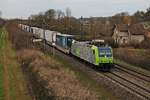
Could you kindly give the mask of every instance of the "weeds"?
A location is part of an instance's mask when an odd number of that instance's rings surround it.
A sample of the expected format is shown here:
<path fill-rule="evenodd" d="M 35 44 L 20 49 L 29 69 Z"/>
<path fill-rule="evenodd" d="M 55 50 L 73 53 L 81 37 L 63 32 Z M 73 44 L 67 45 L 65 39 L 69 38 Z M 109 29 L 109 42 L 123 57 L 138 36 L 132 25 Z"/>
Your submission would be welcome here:
<path fill-rule="evenodd" d="M 126 48 L 117 48 L 119 49 L 114 49 L 114 57 L 118 59 L 120 59 L 130 64 L 138 66 L 145 69 L 150 70 L 149 65 L 150 67 L 150 50 L 148 49 L 140 49 Z"/>
<path fill-rule="evenodd" d="M 45 91 L 47 91 L 45 98 L 51 98 L 61 100 L 64 98 L 65 99 L 72 100 L 95 100 L 97 99 L 97 95 L 93 92 L 91 91 L 87 88 L 82 86 L 78 80 L 76 78 L 75 74 L 72 72 L 68 71 L 68 72 L 64 70 L 61 66 L 65 66 L 64 65 L 55 60 L 50 57 L 44 56 L 44 54 L 38 51 L 34 50 L 23 50 L 22 52 L 18 53 L 18 58 L 21 64 L 27 65 L 29 66 L 24 66 L 24 68 L 29 69 L 31 70 L 28 70 L 28 73 L 31 72 L 30 75 L 32 72 L 32 78 L 34 75 L 34 79 L 36 79 L 36 83 L 34 84 L 40 84 L 37 86 L 41 86 L 37 89 L 39 89 L 42 91 L 38 92 L 38 96 L 42 96 Z M 33 78 L 32 79 L 33 81 Z"/>

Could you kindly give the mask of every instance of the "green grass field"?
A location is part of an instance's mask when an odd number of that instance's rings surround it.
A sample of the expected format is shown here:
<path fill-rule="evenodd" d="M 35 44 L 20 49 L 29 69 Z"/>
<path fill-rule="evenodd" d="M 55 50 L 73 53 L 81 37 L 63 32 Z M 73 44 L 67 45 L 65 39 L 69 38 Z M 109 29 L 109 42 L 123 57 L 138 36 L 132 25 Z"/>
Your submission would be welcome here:
<path fill-rule="evenodd" d="M 4 100 L 4 95 L 3 90 L 4 92 L 3 83 L 3 70 L 2 61 L 1 60 L 3 59 L 0 59 L 0 100 Z M 4 44 L 4 36 L 2 32 L 3 32 L 3 29 L 0 29 L 0 57 L 2 54 L 1 50 L 2 52 L 2 48 Z"/>
<path fill-rule="evenodd" d="M 11 44 L 8 40 L 8 34 L 5 28 L 1 28 L 0 31 L 0 100 L 31 100 L 31 99 L 28 93 L 27 86 L 25 79 L 25 78 L 19 65 L 17 62 L 16 57 L 15 51 L 12 48 Z"/>

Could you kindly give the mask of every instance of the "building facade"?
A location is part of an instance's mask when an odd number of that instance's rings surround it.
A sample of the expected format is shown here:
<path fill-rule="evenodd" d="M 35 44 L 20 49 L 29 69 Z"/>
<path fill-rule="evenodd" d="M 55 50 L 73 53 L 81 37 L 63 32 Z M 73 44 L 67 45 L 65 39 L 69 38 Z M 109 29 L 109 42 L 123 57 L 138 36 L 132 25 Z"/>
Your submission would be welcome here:
<path fill-rule="evenodd" d="M 114 30 L 112 36 L 112 37 L 114 40 L 116 44 L 121 45 L 126 45 L 131 43 L 132 42 L 141 43 L 145 38 L 144 34 L 145 33 L 141 32 L 140 33 L 133 30 L 132 31 L 132 27 L 128 25 L 115 25 Z"/>

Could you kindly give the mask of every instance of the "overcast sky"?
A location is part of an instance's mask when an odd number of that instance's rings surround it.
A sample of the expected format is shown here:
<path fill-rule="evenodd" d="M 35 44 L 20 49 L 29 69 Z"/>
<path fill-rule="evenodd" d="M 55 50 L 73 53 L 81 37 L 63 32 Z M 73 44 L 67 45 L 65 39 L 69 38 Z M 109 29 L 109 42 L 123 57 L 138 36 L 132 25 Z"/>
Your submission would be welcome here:
<path fill-rule="evenodd" d="M 2 11 L 3 15 L 3 17 L 8 18 L 26 18 L 30 16 L 32 14 L 37 14 L 40 12 L 47 11 L 45 10 L 52 9 L 60 9 L 64 11 L 65 9 L 65 8 L 69 7 L 71 9 L 72 13 L 73 16 L 78 17 L 82 16 L 86 17 L 95 16 L 111 16 L 115 14 L 123 11 L 127 11 L 131 14 L 132 14 L 138 10 L 146 10 L 149 6 L 150 8 L 150 0 L 0 0 L 0 11 Z"/>

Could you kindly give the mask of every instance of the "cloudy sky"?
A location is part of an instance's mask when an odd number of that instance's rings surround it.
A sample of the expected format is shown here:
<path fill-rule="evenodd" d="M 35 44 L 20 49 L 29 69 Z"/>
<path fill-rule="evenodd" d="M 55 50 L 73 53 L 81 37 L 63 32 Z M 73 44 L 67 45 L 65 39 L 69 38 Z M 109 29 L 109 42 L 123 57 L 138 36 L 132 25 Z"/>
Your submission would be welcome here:
<path fill-rule="evenodd" d="M 45 11 L 49 9 L 60 9 L 64 11 L 65 9 L 65 8 L 69 7 L 71 9 L 72 13 L 73 16 L 78 17 L 82 16 L 86 17 L 95 16 L 111 16 L 115 14 L 123 11 L 127 11 L 131 14 L 132 14 L 138 10 L 144 10 L 150 7 L 150 0 L 0 0 L 0 11 L 2 11 L 3 15 L 3 17 L 8 18 L 26 18 L 32 14 L 37 14 L 37 13 Z"/>

